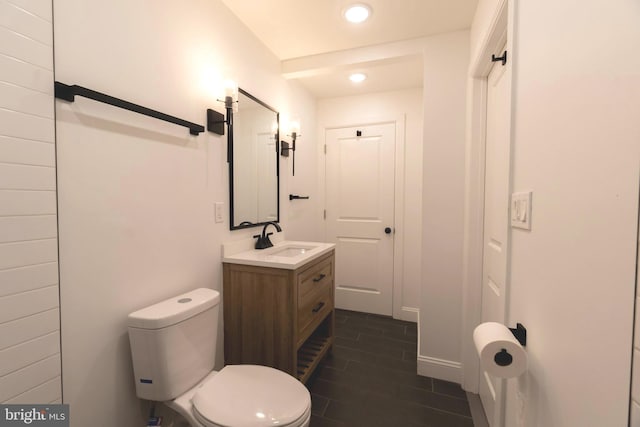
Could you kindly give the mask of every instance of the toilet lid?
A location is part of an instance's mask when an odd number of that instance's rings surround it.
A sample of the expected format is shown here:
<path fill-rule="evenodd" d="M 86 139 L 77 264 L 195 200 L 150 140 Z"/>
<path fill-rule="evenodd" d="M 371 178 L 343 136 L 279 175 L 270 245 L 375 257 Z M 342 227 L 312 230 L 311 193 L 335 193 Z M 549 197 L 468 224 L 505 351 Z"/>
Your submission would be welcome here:
<path fill-rule="evenodd" d="M 283 372 L 270 367 L 251 365 L 227 365 L 199 389 L 192 401 L 196 413 L 217 426 L 242 426 L 246 427 L 285 426 L 292 424 L 304 415 L 310 405 L 310 395 L 306 387 L 293 377 Z"/>

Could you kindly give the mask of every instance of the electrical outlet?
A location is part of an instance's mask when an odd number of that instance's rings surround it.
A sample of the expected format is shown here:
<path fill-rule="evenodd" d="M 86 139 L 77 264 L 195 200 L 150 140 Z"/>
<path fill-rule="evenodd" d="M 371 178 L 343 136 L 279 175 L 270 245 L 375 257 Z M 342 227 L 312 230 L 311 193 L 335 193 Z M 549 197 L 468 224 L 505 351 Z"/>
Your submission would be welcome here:
<path fill-rule="evenodd" d="M 222 223 L 223 221 L 223 206 L 224 206 L 223 202 L 216 202 L 215 205 L 215 222 L 218 223 Z"/>

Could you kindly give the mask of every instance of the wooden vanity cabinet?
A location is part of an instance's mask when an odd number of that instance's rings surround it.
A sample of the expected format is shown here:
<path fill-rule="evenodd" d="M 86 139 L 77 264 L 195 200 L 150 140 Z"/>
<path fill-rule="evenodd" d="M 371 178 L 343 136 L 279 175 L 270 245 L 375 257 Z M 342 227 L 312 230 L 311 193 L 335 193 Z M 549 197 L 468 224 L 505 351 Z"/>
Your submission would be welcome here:
<path fill-rule="evenodd" d="M 270 366 L 288 372 L 305 383 L 323 356 L 331 349 L 334 338 L 334 270 L 335 262 L 334 249 L 294 270 L 244 265 L 232 263 L 223 263 L 223 281 L 224 345 L 225 364 L 256 364 Z"/>

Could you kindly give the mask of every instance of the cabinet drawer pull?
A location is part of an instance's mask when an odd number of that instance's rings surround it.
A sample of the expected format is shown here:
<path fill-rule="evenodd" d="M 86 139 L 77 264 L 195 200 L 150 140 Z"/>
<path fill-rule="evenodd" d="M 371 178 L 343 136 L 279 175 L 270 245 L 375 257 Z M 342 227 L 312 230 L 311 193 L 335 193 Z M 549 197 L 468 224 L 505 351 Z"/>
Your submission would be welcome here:
<path fill-rule="evenodd" d="M 313 279 L 313 282 L 318 282 L 325 278 L 327 276 L 324 274 L 320 274 L 319 276 Z"/>
<path fill-rule="evenodd" d="M 312 310 L 312 312 L 315 313 L 319 312 L 325 304 L 324 302 L 319 302 Z"/>

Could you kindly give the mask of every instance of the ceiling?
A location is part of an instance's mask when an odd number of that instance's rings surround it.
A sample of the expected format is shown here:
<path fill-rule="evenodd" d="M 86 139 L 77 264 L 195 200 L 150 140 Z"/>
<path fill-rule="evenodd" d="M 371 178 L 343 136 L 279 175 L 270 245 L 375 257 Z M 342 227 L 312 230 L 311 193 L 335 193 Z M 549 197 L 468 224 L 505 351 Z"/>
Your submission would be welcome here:
<path fill-rule="evenodd" d="M 422 86 L 422 69 L 423 63 L 419 50 L 419 39 L 441 33 L 469 29 L 478 0 L 253 0 L 221 0 L 283 63 L 283 73 L 286 78 L 295 78 L 317 97 L 331 97 L 363 93 L 393 90 Z M 373 12 L 369 19 L 361 24 L 352 24 L 343 19 L 342 14 L 346 6 L 354 3 L 365 3 L 371 7 Z M 348 75 L 354 71 L 364 72 L 369 78 L 356 86 L 348 80 Z"/>

